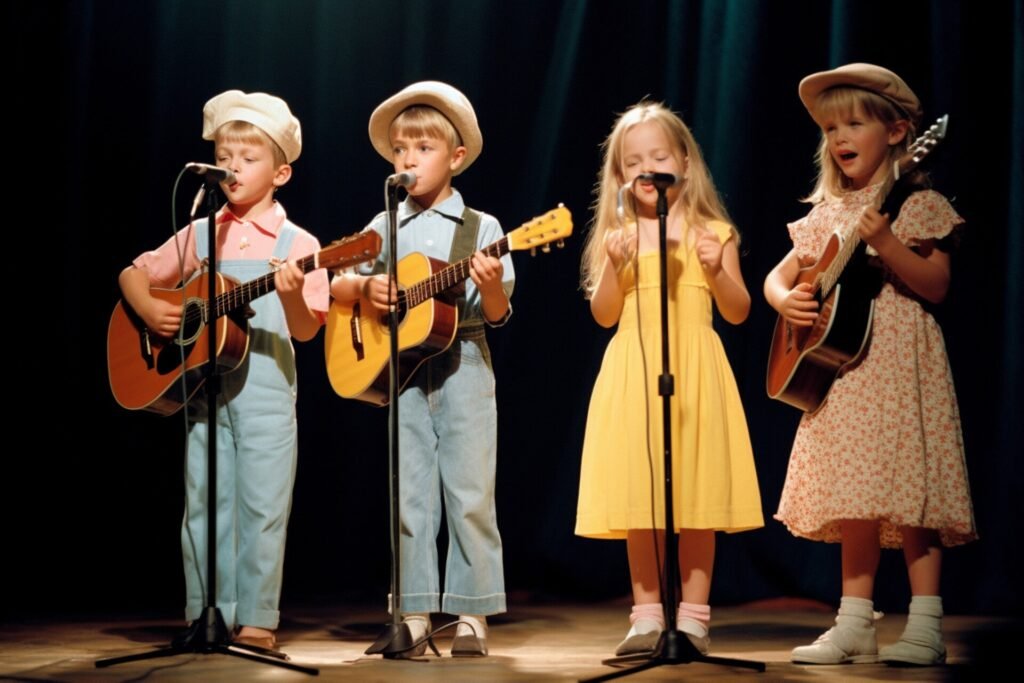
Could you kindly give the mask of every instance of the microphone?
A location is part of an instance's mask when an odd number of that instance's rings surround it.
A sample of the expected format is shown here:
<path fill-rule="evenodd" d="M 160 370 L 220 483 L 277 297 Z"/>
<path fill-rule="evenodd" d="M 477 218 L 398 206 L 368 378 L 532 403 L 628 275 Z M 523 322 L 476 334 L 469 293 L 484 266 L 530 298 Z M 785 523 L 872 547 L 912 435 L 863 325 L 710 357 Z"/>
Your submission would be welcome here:
<path fill-rule="evenodd" d="M 205 196 L 205 185 L 201 185 L 194 199 L 191 210 L 190 215 L 189 213 L 190 220 L 194 218 L 198 210 L 200 204 Z"/>
<path fill-rule="evenodd" d="M 617 193 L 616 218 L 619 225 L 624 227 L 625 223 L 625 203 L 624 196 L 626 192 L 632 190 L 632 183 L 621 186 Z"/>
<path fill-rule="evenodd" d="M 417 178 L 416 174 L 413 172 L 404 172 L 402 173 L 393 174 L 387 177 L 387 186 L 392 187 L 399 186 L 407 189 L 415 185 Z"/>
<path fill-rule="evenodd" d="M 235 183 L 236 179 L 234 173 L 229 169 L 203 163 L 193 162 L 186 164 L 185 169 L 190 171 L 199 175 L 203 175 L 209 180 L 220 182 L 225 182 L 230 185 Z"/>
<path fill-rule="evenodd" d="M 653 173 L 644 173 L 637 176 L 633 182 L 639 181 L 650 182 L 654 184 L 657 189 L 663 190 L 682 182 L 684 178 L 678 178 L 674 174 L 657 172 Z"/>

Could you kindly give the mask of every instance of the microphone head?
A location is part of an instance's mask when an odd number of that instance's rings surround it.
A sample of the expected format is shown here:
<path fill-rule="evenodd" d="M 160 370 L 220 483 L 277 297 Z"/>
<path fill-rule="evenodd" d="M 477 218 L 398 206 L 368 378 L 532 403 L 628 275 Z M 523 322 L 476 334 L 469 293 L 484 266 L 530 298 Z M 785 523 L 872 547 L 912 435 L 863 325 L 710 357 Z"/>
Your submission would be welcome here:
<path fill-rule="evenodd" d="M 237 181 L 233 172 L 229 169 L 203 163 L 193 162 L 186 164 L 185 169 L 197 174 L 205 176 L 208 179 L 229 184 L 233 184 Z"/>
<path fill-rule="evenodd" d="M 634 183 L 638 180 L 653 183 L 658 189 L 665 189 L 674 186 L 682 181 L 682 178 L 677 178 L 675 174 L 656 172 L 654 173 L 646 173 L 640 174 L 634 179 Z"/>
<path fill-rule="evenodd" d="M 390 186 L 400 186 L 408 189 L 415 185 L 417 178 L 416 174 L 413 172 L 404 172 L 402 173 L 393 174 L 387 178 L 387 184 Z"/>

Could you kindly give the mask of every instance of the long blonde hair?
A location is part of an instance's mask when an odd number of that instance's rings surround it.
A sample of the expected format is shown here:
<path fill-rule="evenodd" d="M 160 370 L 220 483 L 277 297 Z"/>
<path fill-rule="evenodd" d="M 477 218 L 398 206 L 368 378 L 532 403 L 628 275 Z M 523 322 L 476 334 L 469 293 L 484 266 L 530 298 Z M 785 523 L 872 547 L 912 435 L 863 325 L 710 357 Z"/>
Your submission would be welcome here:
<path fill-rule="evenodd" d="M 908 122 L 907 133 L 901 141 L 890 146 L 885 164 L 891 170 L 894 162 L 908 150 L 916 135 L 915 124 L 889 100 L 868 90 L 852 87 L 836 86 L 822 91 L 816 99 L 815 107 L 819 120 L 822 116 L 849 115 L 859 108 L 867 118 L 883 123 L 888 130 L 901 120 Z M 826 131 L 822 130 L 820 143 L 816 155 L 818 174 L 814 190 L 802 201 L 816 203 L 839 197 L 849 189 L 852 181 L 846 177 L 831 155 Z M 912 183 L 923 186 L 927 186 L 927 176 L 922 172 L 917 172 L 909 178 Z"/>
<path fill-rule="evenodd" d="M 600 276 L 605 257 L 604 239 L 610 230 L 622 229 L 617 216 L 619 188 L 625 183 L 623 152 L 625 136 L 636 125 L 650 121 L 659 125 L 673 145 L 672 152 L 680 168 L 686 168 L 685 177 L 677 202 L 682 206 L 687 226 L 699 225 L 709 220 L 730 221 L 713 183 L 698 145 L 691 132 L 678 115 L 661 103 L 641 101 L 620 115 L 607 138 L 602 144 L 604 160 L 595 190 L 597 197 L 593 206 L 594 216 L 585 243 L 581 267 L 581 286 L 587 299 L 591 296 Z M 636 210 L 629 206 L 634 216 Z"/>

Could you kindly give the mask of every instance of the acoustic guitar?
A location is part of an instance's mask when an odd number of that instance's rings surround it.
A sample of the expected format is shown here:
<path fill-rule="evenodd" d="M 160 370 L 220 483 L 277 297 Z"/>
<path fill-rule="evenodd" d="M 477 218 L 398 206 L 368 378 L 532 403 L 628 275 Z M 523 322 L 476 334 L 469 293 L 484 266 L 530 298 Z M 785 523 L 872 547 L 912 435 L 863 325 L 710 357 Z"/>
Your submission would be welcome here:
<path fill-rule="evenodd" d="M 151 295 L 178 306 L 184 301 L 181 334 L 171 339 L 149 331 L 134 310 L 123 300 L 116 304 L 109 323 L 107 338 L 107 356 L 110 385 L 115 398 L 120 405 L 131 410 L 144 409 L 164 415 L 174 414 L 204 383 L 210 358 L 208 335 L 210 322 L 216 323 L 217 367 L 223 374 L 237 368 L 245 358 L 249 345 L 248 303 L 274 290 L 274 271 L 243 284 L 225 275 L 216 274 L 216 298 L 211 312 L 207 298 L 209 274 L 204 271 L 179 289 L 150 289 Z M 335 269 L 352 266 L 376 258 L 381 248 L 381 236 L 371 232 L 364 232 L 335 242 L 318 252 L 299 260 L 296 265 L 305 273 L 321 268 Z"/>
<path fill-rule="evenodd" d="M 469 277 L 471 256 L 452 264 L 412 252 L 397 263 L 398 305 L 399 386 L 403 388 L 420 364 L 448 348 L 455 338 L 458 324 L 458 312 L 456 306 L 438 297 Z M 333 302 L 328 315 L 325 342 L 327 373 L 333 388 L 340 396 L 382 406 L 388 403 L 390 346 L 388 314 L 375 308 L 368 299 L 361 298 L 349 303 Z M 482 250 L 485 254 L 498 258 L 511 251 L 540 248 L 550 252 L 550 242 L 560 242 L 572 233 L 571 214 L 563 205 L 524 224 Z"/>

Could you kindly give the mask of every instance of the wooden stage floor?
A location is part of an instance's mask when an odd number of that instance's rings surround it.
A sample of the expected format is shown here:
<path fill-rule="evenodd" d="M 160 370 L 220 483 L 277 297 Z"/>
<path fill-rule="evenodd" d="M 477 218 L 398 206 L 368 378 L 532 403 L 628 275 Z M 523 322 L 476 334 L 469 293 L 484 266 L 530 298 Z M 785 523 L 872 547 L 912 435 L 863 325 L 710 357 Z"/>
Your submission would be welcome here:
<path fill-rule="evenodd" d="M 278 639 L 294 663 L 320 668 L 319 680 L 356 681 L 443 681 L 450 683 L 477 681 L 573 681 L 613 671 L 600 662 L 611 654 L 628 627 L 628 604 L 620 603 L 514 605 L 510 612 L 491 621 L 489 658 L 453 660 L 448 654 L 449 634 L 436 639 L 443 658 L 428 655 L 415 661 L 388 660 L 363 654 L 388 618 L 381 610 L 341 605 L 287 609 Z M 944 666 L 928 668 L 893 668 L 883 665 L 799 666 L 789 663 L 789 650 L 796 645 L 809 643 L 831 624 L 832 615 L 823 609 L 781 601 L 713 609 L 712 655 L 766 662 L 766 673 L 699 663 L 661 667 L 620 679 L 632 681 L 704 680 L 725 681 L 837 681 L 902 680 L 925 681 L 1002 680 L 1007 676 L 1013 650 L 1021 646 L 1022 620 L 1004 617 L 947 616 L 943 624 L 950 661 Z M 310 676 L 221 654 L 187 654 L 96 669 L 97 659 L 149 650 L 167 643 L 183 626 L 170 616 L 151 618 L 129 615 L 8 619 L 0 625 L 0 679 L 24 681 L 242 681 L 251 680 L 302 681 Z M 894 641 L 902 630 L 906 615 L 889 614 L 877 624 L 881 645 Z M 445 622 L 435 616 L 435 627 Z"/>

